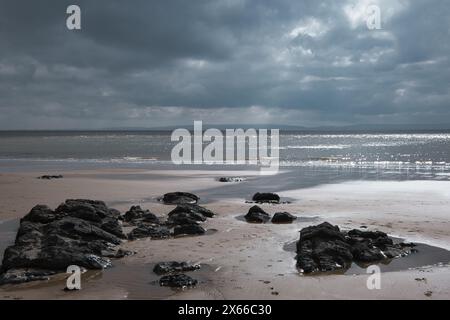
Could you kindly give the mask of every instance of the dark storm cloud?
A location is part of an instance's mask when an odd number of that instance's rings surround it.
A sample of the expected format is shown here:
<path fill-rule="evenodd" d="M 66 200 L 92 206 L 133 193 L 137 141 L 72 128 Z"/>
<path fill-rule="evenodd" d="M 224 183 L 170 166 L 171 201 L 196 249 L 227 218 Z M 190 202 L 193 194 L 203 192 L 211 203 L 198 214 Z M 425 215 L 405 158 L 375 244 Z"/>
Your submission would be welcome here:
<path fill-rule="evenodd" d="M 194 119 L 215 123 L 265 123 L 311 125 L 365 123 L 450 123 L 449 99 L 450 95 L 450 10 L 446 1 L 368 0 L 317 1 L 183 0 L 159 1 L 49 1 L 0 0 L 0 124 L 2 128 L 90 128 L 170 125 L 187 123 Z M 78 4 L 82 11 L 82 31 L 70 31 L 65 27 L 66 9 L 69 4 Z M 382 30 L 367 30 L 364 11 L 369 4 L 378 4 L 381 10 Z"/>

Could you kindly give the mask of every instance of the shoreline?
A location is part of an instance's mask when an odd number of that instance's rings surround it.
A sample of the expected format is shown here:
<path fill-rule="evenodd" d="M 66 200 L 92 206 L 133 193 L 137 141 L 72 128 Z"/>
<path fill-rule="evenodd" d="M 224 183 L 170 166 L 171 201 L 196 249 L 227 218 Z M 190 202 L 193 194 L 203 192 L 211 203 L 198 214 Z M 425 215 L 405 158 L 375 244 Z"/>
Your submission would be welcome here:
<path fill-rule="evenodd" d="M 220 176 L 247 176 L 251 179 L 259 179 L 249 172 L 211 171 L 172 171 L 120 169 L 61 172 L 65 178 L 47 181 L 35 179 L 39 175 L 48 173 L 0 174 L 0 221 L 23 217 L 36 203 L 46 204 L 53 208 L 68 198 L 84 198 L 104 200 L 108 204 L 124 212 L 133 204 L 138 204 L 159 216 L 167 214 L 174 206 L 160 204 L 155 198 L 169 191 L 190 191 L 209 201 L 198 203 L 217 213 L 216 217 L 207 221 L 206 227 L 218 231 L 205 236 L 160 241 L 144 239 L 123 244 L 124 249 L 138 251 L 137 255 L 125 258 L 120 263 L 140 270 L 145 274 L 138 277 L 151 276 L 151 268 L 144 267 L 160 261 L 171 260 L 202 262 L 220 269 L 216 272 L 210 272 L 207 285 L 168 296 L 163 299 L 286 299 L 333 298 L 348 299 L 355 298 L 372 299 L 379 298 L 398 299 L 402 298 L 429 299 L 423 292 L 434 291 L 431 298 L 450 299 L 450 266 L 438 266 L 383 273 L 383 290 L 368 291 L 365 285 L 366 275 L 353 276 L 349 275 L 303 276 L 298 274 L 292 252 L 283 249 L 284 244 L 298 239 L 298 230 L 306 226 L 328 221 L 345 229 L 367 226 L 369 230 L 379 230 L 407 240 L 450 248 L 450 222 L 446 220 L 447 210 L 450 205 L 450 182 L 435 181 L 369 182 L 357 181 L 334 184 L 322 184 L 311 188 L 284 190 L 272 189 L 283 197 L 295 199 L 292 203 L 260 206 L 270 213 L 287 211 L 307 219 L 288 225 L 252 225 L 235 218 L 246 213 L 252 204 L 246 203 L 247 193 L 237 197 L 226 198 L 230 191 L 224 192 L 224 198 L 217 200 L 216 195 L 220 189 L 241 189 L 240 183 L 222 183 L 213 178 Z M 40 298 L 83 299 L 98 295 L 107 299 L 144 298 L 148 289 L 145 285 L 140 293 L 133 293 L 133 289 L 114 284 L 106 285 L 107 279 L 112 277 L 111 270 L 104 271 L 100 279 L 88 281 L 86 288 L 77 293 L 59 294 L 60 287 L 45 286 L 37 289 L 0 290 L 0 299 L 18 298 L 33 299 Z M 423 277 L 427 279 L 426 283 L 414 280 Z M 259 190 L 247 190 L 250 194 Z"/>

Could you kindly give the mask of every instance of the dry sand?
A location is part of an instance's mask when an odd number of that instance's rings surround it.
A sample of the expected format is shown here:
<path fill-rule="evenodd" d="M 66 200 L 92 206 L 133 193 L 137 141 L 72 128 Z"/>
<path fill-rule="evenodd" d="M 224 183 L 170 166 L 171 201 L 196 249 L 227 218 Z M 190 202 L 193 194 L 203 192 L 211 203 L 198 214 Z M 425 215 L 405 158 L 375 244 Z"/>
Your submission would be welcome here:
<path fill-rule="evenodd" d="M 122 247 L 139 253 L 115 262 L 115 268 L 101 272 L 88 272 L 83 278 L 81 292 L 63 292 L 64 280 L 43 283 L 33 283 L 0 289 L 0 299 L 190 299 L 450 299 L 450 267 L 446 265 L 425 267 L 412 270 L 382 273 L 381 290 L 368 290 L 366 284 L 368 275 L 300 276 L 295 267 L 294 253 L 283 249 L 284 245 L 298 239 L 298 231 L 305 226 L 326 221 L 348 228 L 365 226 L 413 241 L 417 241 L 450 249 L 450 222 L 448 218 L 450 203 L 450 182 L 425 181 L 393 182 L 366 182 L 362 181 L 320 186 L 307 189 L 280 191 L 279 195 L 296 199 L 292 204 L 262 205 L 269 212 L 288 211 L 303 218 L 291 225 L 249 224 L 237 218 L 247 212 L 251 204 L 245 203 L 244 198 L 224 199 L 203 205 L 217 213 L 217 217 L 208 220 L 205 225 L 210 230 L 209 234 L 199 237 L 188 237 L 159 241 L 146 239 L 125 243 Z M 55 207 L 67 198 L 85 198 L 103 200 L 123 212 L 136 203 L 163 217 L 174 207 L 164 205 L 156 201 L 157 197 L 169 191 L 185 191 L 194 192 L 225 185 L 214 179 L 224 172 L 194 171 L 97 170 L 87 171 L 65 172 L 63 180 L 39 180 L 34 177 L 44 173 L 0 174 L 0 221 L 20 218 L 38 203 Z M 158 288 L 156 278 L 152 273 L 152 264 L 166 260 L 187 260 L 206 264 L 205 270 L 192 274 L 201 280 L 198 288 L 182 291 Z M 243 173 L 226 172 L 228 176 Z"/>

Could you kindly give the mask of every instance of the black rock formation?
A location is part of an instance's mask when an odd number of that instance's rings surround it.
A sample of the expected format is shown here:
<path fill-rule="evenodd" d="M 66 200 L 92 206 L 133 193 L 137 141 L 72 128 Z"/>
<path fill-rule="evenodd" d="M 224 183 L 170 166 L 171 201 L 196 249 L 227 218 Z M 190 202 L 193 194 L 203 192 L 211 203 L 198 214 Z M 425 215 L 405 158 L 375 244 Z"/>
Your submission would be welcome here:
<path fill-rule="evenodd" d="M 184 274 L 176 274 L 172 275 L 167 275 L 162 277 L 159 282 L 161 286 L 165 286 L 175 288 L 179 288 L 192 287 L 197 285 L 198 281 Z"/>
<path fill-rule="evenodd" d="M 197 270 L 201 268 L 201 266 L 197 264 L 190 264 L 186 262 L 182 262 L 170 261 L 168 262 L 161 262 L 155 265 L 154 269 L 153 270 L 156 274 L 161 275 L 171 274 L 183 272 L 193 271 Z"/>
<path fill-rule="evenodd" d="M 162 201 L 166 204 L 177 204 L 175 205 L 182 204 L 187 204 L 185 203 L 191 204 L 195 204 L 199 201 L 199 197 L 191 193 L 183 192 L 171 192 L 173 193 L 169 193 L 165 194 L 162 198 Z"/>
<path fill-rule="evenodd" d="M 143 222 L 151 224 L 160 224 L 160 222 L 157 216 L 149 211 L 150 210 L 144 210 L 139 206 L 133 206 L 124 214 L 123 219 L 124 221 L 133 224 L 138 224 L 141 222 Z"/>
<path fill-rule="evenodd" d="M 379 231 L 368 231 L 352 230 L 348 232 L 341 232 L 338 226 L 334 226 L 326 222 L 319 225 L 307 227 L 300 231 L 300 239 L 297 243 L 297 265 L 304 273 L 321 272 L 344 271 L 349 268 L 353 262 L 361 264 L 381 262 L 385 260 L 407 255 L 411 252 L 411 244 L 394 244 L 387 234 Z"/>
<path fill-rule="evenodd" d="M 247 222 L 256 223 L 265 223 L 269 221 L 270 219 L 270 215 L 263 210 L 263 209 L 258 206 L 254 205 L 256 206 L 251 207 L 248 212 L 245 216 L 244 218 L 245 218 Z"/>
<path fill-rule="evenodd" d="M 108 257 L 114 256 L 117 251 L 114 247 L 121 243 L 121 239 L 125 237 L 122 230 L 118 211 L 108 208 L 104 202 L 89 200 L 67 200 L 54 211 L 43 205 L 36 206 L 21 220 L 14 244 L 6 249 L 3 257 L 1 278 L 3 283 L 16 283 L 44 279 L 55 272 L 64 272 L 69 265 L 76 265 L 89 269 L 102 269 L 111 266 L 111 262 Z"/>
<path fill-rule="evenodd" d="M 272 218 L 271 222 L 277 224 L 292 223 L 297 217 L 287 212 L 276 212 Z"/>
<path fill-rule="evenodd" d="M 273 193 L 255 193 L 252 199 L 254 202 L 261 203 L 278 203 L 280 202 L 280 198 L 277 194 Z"/>

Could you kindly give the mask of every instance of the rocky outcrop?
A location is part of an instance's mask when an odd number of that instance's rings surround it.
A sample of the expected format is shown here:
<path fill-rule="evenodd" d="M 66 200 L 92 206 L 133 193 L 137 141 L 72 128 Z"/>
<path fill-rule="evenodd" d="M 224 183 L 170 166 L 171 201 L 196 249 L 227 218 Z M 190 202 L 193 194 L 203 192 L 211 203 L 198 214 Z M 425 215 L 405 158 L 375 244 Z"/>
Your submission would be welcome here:
<path fill-rule="evenodd" d="M 168 262 L 161 262 L 155 265 L 153 272 L 154 272 L 159 275 L 164 275 L 185 272 L 198 270 L 202 267 L 198 264 L 190 264 L 186 262 L 182 262 L 170 261 Z"/>
<path fill-rule="evenodd" d="M 108 208 L 104 202 L 89 200 L 67 200 L 54 211 L 43 205 L 36 206 L 21 220 L 14 244 L 5 250 L 2 265 L 3 272 L 2 276 L 3 282 L 25 282 L 45 278 L 49 273 L 63 271 L 70 265 L 76 265 L 89 269 L 102 269 L 111 266 L 111 260 L 107 257 L 115 257 L 117 252 L 115 247 L 121 243 L 121 239 L 125 238 L 119 219 L 120 213 L 116 210 Z"/>
<path fill-rule="evenodd" d="M 326 222 L 322 224 L 305 228 L 300 231 L 300 238 L 297 244 L 297 265 L 300 270 L 305 273 L 321 272 L 344 271 L 349 268 L 353 262 L 358 263 L 375 263 L 394 258 L 407 255 L 411 253 L 411 244 L 394 244 L 392 240 L 385 233 L 378 231 L 368 231 L 352 230 L 348 232 L 342 232 L 338 226 L 334 226 Z"/>
<path fill-rule="evenodd" d="M 168 217 L 166 221 L 163 221 L 147 210 L 143 210 L 140 206 L 134 206 L 125 214 L 123 218 L 126 223 L 137 226 L 128 235 L 128 240 L 133 240 L 145 238 L 160 239 L 165 239 L 172 236 L 187 235 L 202 235 L 206 233 L 206 230 L 199 224 L 214 216 L 213 212 L 196 204 L 181 204 L 168 213 Z"/>
<path fill-rule="evenodd" d="M 244 217 L 245 218 L 247 222 L 256 223 L 265 223 L 269 221 L 271 216 L 267 213 L 261 208 L 260 207 L 255 205 L 256 206 L 251 207 L 248 212 Z"/>
<path fill-rule="evenodd" d="M 174 236 L 185 235 L 202 235 L 207 231 L 199 224 L 214 216 L 213 212 L 195 204 L 180 204 L 168 214 L 168 221 L 163 221 L 149 211 L 143 209 L 139 206 L 132 206 L 123 216 L 119 211 L 107 207 L 105 203 L 101 201 L 79 199 L 75 200 L 69 199 L 54 210 L 44 205 L 37 205 L 21 220 L 14 245 L 8 247 L 5 251 L 0 272 L 0 284 L 12 283 L 13 284 L 37 280 L 46 280 L 53 274 L 66 271 L 68 266 L 75 265 L 88 269 L 103 269 L 111 266 L 111 260 L 128 256 L 135 253 L 117 248 L 123 239 L 133 240 L 145 238 L 158 239 L 166 239 Z M 182 271 L 191 271 L 198 267 L 184 264 L 185 263 L 160 265 L 161 270 L 165 268 Z M 128 226 L 134 227 L 126 236 L 123 232 L 122 221 Z M 167 284 L 176 286 L 182 280 L 175 278 L 172 282 L 169 278 Z"/>
<path fill-rule="evenodd" d="M 277 194 L 273 193 L 255 193 L 252 199 L 254 202 L 261 203 L 278 203 L 280 202 L 280 198 Z"/>
<path fill-rule="evenodd" d="M 160 224 L 160 222 L 157 216 L 149 211 L 150 210 L 144 210 L 139 206 L 132 206 L 124 215 L 123 217 L 123 221 L 136 225 L 143 222 L 145 223 L 154 224 Z"/>
<path fill-rule="evenodd" d="M 297 219 L 297 217 L 287 212 L 276 212 L 272 218 L 271 222 L 276 224 L 280 224 L 291 223 L 295 220 Z"/>
<path fill-rule="evenodd" d="M 171 193 L 167 193 L 162 197 L 162 201 L 166 204 L 176 204 L 174 205 L 183 204 L 195 204 L 199 201 L 199 197 L 191 193 L 183 192 L 173 192 Z"/>
<path fill-rule="evenodd" d="M 186 235 L 203 235 L 206 231 L 199 223 L 207 220 L 207 218 L 211 218 L 215 215 L 213 212 L 205 208 L 195 204 L 183 204 L 178 206 L 168 214 L 168 218 L 166 224 L 172 227 L 174 227 L 173 232 L 173 236 Z"/>

